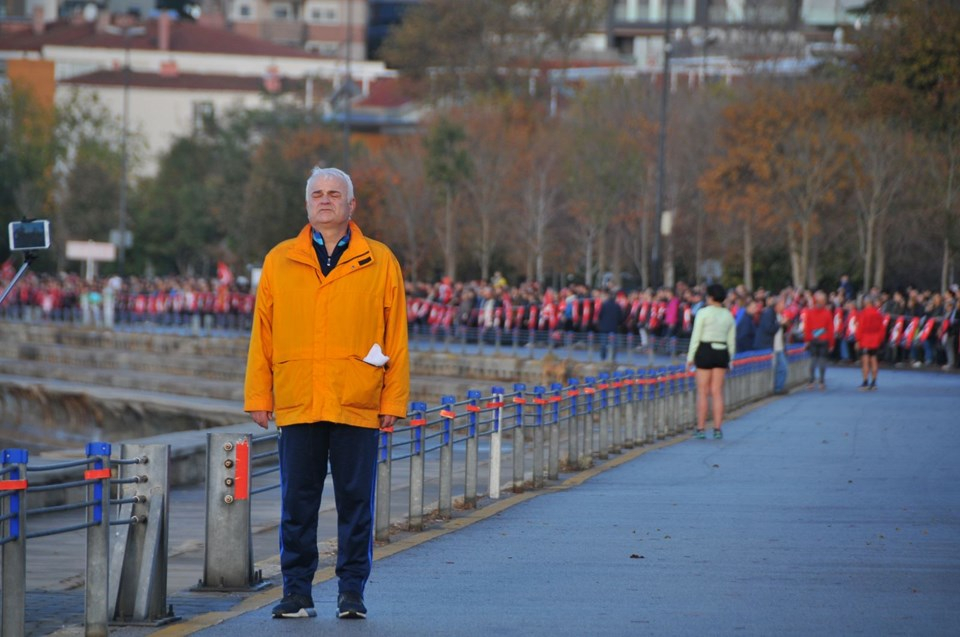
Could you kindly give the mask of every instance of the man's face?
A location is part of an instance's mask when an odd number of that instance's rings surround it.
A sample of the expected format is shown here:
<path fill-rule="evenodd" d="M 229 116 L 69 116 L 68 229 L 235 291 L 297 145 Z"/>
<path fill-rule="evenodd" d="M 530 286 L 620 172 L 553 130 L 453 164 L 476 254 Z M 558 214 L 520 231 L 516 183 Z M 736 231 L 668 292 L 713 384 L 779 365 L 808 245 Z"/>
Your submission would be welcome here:
<path fill-rule="evenodd" d="M 313 229 L 319 231 L 338 228 L 346 226 L 355 207 L 355 200 L 347 200 L 347 185 L 340 177 L 321 175 L 316 177 L 311 181 L 308 198 L 306 205 L 308 220 Z"/>

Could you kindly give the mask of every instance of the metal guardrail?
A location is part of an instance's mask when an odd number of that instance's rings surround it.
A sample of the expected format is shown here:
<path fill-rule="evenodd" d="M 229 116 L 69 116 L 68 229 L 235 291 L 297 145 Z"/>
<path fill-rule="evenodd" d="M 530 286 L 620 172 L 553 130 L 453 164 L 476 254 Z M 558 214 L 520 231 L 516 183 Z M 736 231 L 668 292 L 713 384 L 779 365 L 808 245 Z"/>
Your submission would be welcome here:
<path fill-rule="evenodd" d="M 72 532 L 86 531 L 85 636 L 96 637 L 108 634 L 108 624 L 112 622 L 160 623 L 175 619 L 166 604 L 167 527 L 169 482 L 167 478 L 169 445 L 122 445 L 121 458 L 111 460 L 112 444 L 102 442 L 87 443 L 85 459 L 38 465 L 30 465 L 28 451 L 24 449 L 3 449 L 0 488 L 0 544 L 2 548 L 2 617 L 0 631 L 1 637 L 18 637 L 24 635 L 27 551 L 29 540 Z M 60 490 L 66 503 L 29 508 L 30 495 Z M 52 514 L 70 514 L 82 511 L 82 518 L 68 523 L 44 522 Z M 31 485 L 30 476 L 42 473 L 54 474 L 50 483 Z M 70 493 L 78 489 L 85 489 L 81 501 L 73 502 Z"/>
<path fill-rule="evenodd" d="M 510 391 L 497 385 L 487 394 L 471 389 L 463 401 L 447 395 L 433 408 L 421 402 L 412 403 L 406 423 L 380 432 L 375 513 L 375 540 L 389 542 L 393 506 L 405 500 L 405 529 L 419 532 L 431 517 L 450 518 L 456 508 L 476 508 L 482 496 L 497 500 L 505 489 L 515 492 L 540 488 L 563 473 L 582 470 L 617 453 L 685 432 L 695 426 L 695 376 L 680 365 L 648 370 L 628 370 L 531 388 L 516 383 Z M 252 445 L 275 439 L 276 433 L 255 437 L 245 434 L 208 434 L 207 538 L 204 576 L 196 590 L 244 590 L 264 585 L 259 573 L 255 573 L 250 525 L 250 497 L 280 486 L 277 483 L 251 490 L 252 478 L 278 471 L 276 463 L 254 471 L 255 461 L 270 461 L 275 451 L 251 454 Z M 738 356 L 725 384 L 727 409 L 735 409 L 773 393 L 772 352 L 765 351 Z M 801 346 L 788 350 L 788 387 L 804 382 L 805 372 L 799 364 L 807 355 Z"/>
<path fill-rule="evenodd" d="M 688 431 L 695 423 L 695 391 L 693 375 L 681 366 L 627 370 L 543 386 L 493 387 L 488 395 L 472 389 L 463 401 L 446 395 L 436 407 L 413 402 L 406 423 L 380 433 L 374 538 L 389 541 L 393 504 L 404 507 L 407 530 L 422 530 L 430 516 L 451 517 L 456 508 L 477 508 L 482 497 L 498 499 L 504 490 L 539 489 L 562 473 L 587 469 L 598 459 Z M 88 537 L 85 594 L 85 635 L 106 635 L 110 623 L 160 624 L 178 619 L 166 602 L 169 506 L 169 445 L 122 445 L 120 458 L 112 460 L 110 443 L 89 442 L 85 459 L 43 466 L 29 465 L 26 449 L 3 449 L 0 470 L 0 547 L 2 551 L 2 637 L 23 635 L 28 540 L 55 534 L 85 531 Z M 253 478 L 278 472 L 274 433 L 259 436 L 210 433 L 207 446 L 207 505 L 204 574 L 196 590 L 248 590 L 266 585 L 254 567 L 250 498 L 280 486 L 276 483 L 252 488 Z M 732 410 L 772 393 L 772 352 L 752 352 L 737 357 L 726 384 L 726 404 Z M 78 503 L 28 508 L 29 493 L 86 488 L 85 499 Z M 800 363 L 807 355 L 801 346 L 788 349 L 788 386 L 803 384 L 806 374 Z M 43 515 L 85 511 L 85 519 L 56 527 L 36 523 Z M 30 473 L 60 471 L 51 483 L 30 485 Z M 254 446 L 268 450 L 254 453 Z"/>

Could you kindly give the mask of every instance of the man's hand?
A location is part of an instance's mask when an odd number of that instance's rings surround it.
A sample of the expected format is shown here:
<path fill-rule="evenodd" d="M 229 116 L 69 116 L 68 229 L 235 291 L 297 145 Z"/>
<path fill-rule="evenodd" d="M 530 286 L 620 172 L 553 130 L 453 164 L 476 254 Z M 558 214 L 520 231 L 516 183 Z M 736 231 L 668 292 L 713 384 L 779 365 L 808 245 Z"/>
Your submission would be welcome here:
<path fill-rule="evenodd" d="M 274 419 L 273 413 L 269 411 L 260 410 L 248 412 L 255 423 L 264 429 L 267 429 L 270 421 Z"/>
<path fill-rule="evenodd" d="M 379 416 L 380 426 L 380 430 L 388 429 L 392 428 L 398 419 L 396 416 L 383 414 Z"/>

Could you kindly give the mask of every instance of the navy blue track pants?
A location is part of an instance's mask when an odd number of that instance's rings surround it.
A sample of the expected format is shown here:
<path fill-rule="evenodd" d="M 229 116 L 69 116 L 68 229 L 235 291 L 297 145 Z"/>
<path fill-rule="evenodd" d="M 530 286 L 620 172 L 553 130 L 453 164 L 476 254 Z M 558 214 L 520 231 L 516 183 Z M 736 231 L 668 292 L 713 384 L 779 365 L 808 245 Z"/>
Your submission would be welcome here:
<path fill-rule="evenodd" d="M 278 444 L 280 465 L 282 506 L 280 532 L 280 555 L 284 595 L 296 594 L 311 597 L 312 581 L 318 566 L 317 527 L 323 487 L 329 465 L 332 476 L 338 519 L 338 550 L 336 568 L 340 592 L 362 593 L 372 567 L 373 514 L 378 436 L 378 430 L 325 422 L 281 426 Z"/>

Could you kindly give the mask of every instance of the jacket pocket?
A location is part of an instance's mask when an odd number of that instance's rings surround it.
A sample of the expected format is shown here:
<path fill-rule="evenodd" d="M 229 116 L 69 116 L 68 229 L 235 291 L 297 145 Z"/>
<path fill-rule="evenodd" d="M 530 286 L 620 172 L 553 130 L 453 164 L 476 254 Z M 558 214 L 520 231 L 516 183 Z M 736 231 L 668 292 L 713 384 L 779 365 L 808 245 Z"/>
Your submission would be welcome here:
<path fill-rule="evenodd" d="M 343 405 L 349 407 L 367 409 L 379 409 L 384 377 L 384 368 L 371 365 L 356 357 L 350 357 L 343 361 L 344 368 L 342 397 Z"/>
<path fill-rule="evenodd" d="M 307 359 L 297 359 L 280 362 L 276 364 L 273 371 L 274 377 L 275 410 L 279 412 L 285 410 L 301 407 L 309 401 L 312 393 L 312 362 Z"/>

